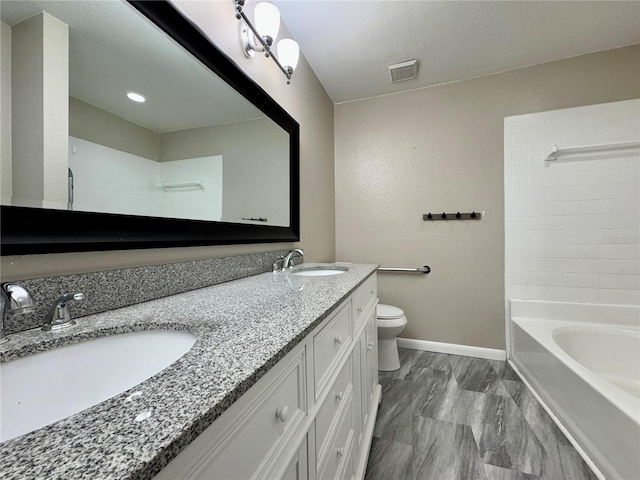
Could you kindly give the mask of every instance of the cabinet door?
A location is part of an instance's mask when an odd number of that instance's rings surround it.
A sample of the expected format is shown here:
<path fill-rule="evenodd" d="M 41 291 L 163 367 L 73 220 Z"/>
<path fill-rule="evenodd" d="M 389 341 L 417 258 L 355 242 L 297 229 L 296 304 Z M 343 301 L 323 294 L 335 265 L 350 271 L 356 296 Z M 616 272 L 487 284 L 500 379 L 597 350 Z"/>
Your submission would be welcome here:
<path fill-rule="evenodd" d="M 265 472 L 273 471 L 277 457 L 294 435 L 307 414 L 306 369 L 306 349 L 303 345 L 296 348 L 270 371 L 174 459 L 156 476 L 154 480 L 173 480 L 177 478 L 243 480 L 262 477 Z"/>
<path fill-rule="evenodd" d="M 371 377 L 370 364 L 367 360 L 368 358 L 367 351 L 367 334 L 368 328 L 365 328 L 360 335 L 358 344 L 360 355 L 360 359 L 361 399 L 361 429 L 364 430 L 368 420 L 371 389 Z"/>
<path fill-rule="evenodd" d="M 353 425 L 356 451 L 360 446 L 363 437 L 362 412 L 362 388 L 361 369 L 360 338 L 357 338 L 354 345 L 354 349 L 351 355 L 353 377 L 353 400 L 352 404 L 353 412 Z"/>
<path fill-rule="evenodd" d="M 368 325 L 365 330 L 366 336 L 366 362 L 368 374 L 368 382 L 369 406 L 371 409 L 371 401 L 376 387 L 378 383 L 377 354 L 377 320 L 375 309 L 371 315 Z"/>
<path fill-rule="evenodd" d="M 306 435 L 297 452 L 281 478 L 283 480 L 308 480 L 309 477 L 308 472 L 308 457 L 307 438 Z"/>

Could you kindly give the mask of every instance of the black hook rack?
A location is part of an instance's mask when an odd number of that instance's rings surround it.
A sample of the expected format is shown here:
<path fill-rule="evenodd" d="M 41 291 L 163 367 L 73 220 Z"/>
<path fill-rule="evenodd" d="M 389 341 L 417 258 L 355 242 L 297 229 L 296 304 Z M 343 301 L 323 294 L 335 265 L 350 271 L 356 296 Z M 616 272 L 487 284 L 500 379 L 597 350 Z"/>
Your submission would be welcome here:
<path fill-rule="evenodd" d="M 430 221 L 441 220 L 480 220 L 484 214 L 481 212 L 475 212 L 477 211 L 462 213 L 459 210 L 458 212 L 452 213 L 443 212 L 440 214 L 433 214 L 430 212 L 427 214 L 423 214 L 423 220 L 425 221 L 432 220 Z"/>

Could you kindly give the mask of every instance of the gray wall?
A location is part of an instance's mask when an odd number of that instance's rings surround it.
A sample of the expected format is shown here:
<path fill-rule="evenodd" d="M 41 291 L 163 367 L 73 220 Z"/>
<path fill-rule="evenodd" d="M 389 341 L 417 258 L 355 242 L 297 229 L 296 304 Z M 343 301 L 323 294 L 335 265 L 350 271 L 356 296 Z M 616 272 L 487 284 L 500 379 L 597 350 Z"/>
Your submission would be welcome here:
<path fill-rule="evenodd" d="M 305 249 L 308 261 L 332 262 L 335 258 L 335 225 L 333 141 L 333 104 L 304 58 L 302 56 L 290 86 L 273 62 L 258 54 L 253 60 L 245 58 L 239 43 L 238 22 L 235 17 L 233 2 L 198 2 L 178 0 L 173 3 L 202 29 L 208 36 L 301 125 L 300 139 L 301 143 L 301 243 L 262 244 L 120 251 L 1 257 L 1 275 L 2 281 L 134 266 L 156 264 L 255 252 L 282 250 L 300 246 Z M 281 28 L 282 36 L 289 35 L 285 28 Z"/>
<path fill-rule="evenodd" d="M 0 82 L 0 199 L 2 204 L 10 204 L 12 195 L 11 138 L 11 55 L 11 27 L 0 21 L 0 32 L 1 36 L 0 41 L 0 71 L 1 75 Z"/>
<path fill-rule="evenodd" d="M 386 274 L 379 275 L 379 295 L 381 302 L 399 306 L 406 311 L 408 324 L 402 336 L 417 339 L 504 349 L 504 252 L 503 121 L 506 116 L 635 98 L 640 97 L 640 48 L 633 46 L 554 62 L 436 87 L 342 104 L 335 107 L 337 260 L 412 267 L 428 263 L 433 268 L 429 276 Z M 479 221 L 427 223 L 421 220 L 423 212 L 486 210 L 486 217 Z"/>
<path fill-rule="evenodd" d="M 69 97 L 69 135 L 101 145 L 153 160 L 159 160 L 160 135 L 152 130 L 142 127 L 73 97 Z"/>
<path fill-rule="evenodd" d="M 289 211 L 280 207 L 289 203 L 288 176 L 289 158 L 286 153 L 289 149 L 289 137 L 278 125 L 269 119 L 264 118 L 235 123 L 197 128 L 161 134 L 161 161 L 167 161 L 216 155 L 223 155 L 223 203 L 222 220 L 233 222 L 242 217 L 260 217 L 267 218 L 270 224 L 289 225 Z"/>

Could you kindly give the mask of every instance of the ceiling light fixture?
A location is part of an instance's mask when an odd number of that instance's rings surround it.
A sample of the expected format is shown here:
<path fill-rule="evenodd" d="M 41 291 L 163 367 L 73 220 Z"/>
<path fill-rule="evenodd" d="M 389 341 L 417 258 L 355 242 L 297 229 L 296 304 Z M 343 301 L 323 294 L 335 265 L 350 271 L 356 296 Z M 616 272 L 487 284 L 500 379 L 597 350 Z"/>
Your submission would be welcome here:
<path fill-rule="evenodd" d="M 254 10 L 255 26 L 249 21 L 243 10 L 245 0 L 234 0 L 236 7 L 236 18 L 241 21 L 241 39 L 244 52 L 247 58 L 252 58 L 256 51 L 265 53 L 265 57 L 271 57 L 287 78 L 287 84 L 290 84 L 291 77 L 297 65 L 299 54 L 298 44 L 292 39 L 283 39 L 278 44 L 277 52 L 281 60 L 272 52 L 272 46 L 276 39 L 280 24 L 280 15 L 277 7 L 270 3 L 264 2 L 257 4 Z"/>
<path fill-rule="evenodd" d="M 138 93 L 134 92 L 128 92 L 126 95 L 129 99 L 135 102 L 140 103 L 144 103 L 147 99 L 142 95 Z"/>

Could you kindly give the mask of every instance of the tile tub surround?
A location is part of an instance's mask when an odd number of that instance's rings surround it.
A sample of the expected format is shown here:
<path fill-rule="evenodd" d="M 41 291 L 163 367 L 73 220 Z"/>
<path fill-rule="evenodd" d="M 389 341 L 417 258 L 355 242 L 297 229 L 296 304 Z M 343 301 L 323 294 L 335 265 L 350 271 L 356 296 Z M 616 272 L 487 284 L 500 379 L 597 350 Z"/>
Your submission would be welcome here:
<path fill-rule="evenodd" d="M 508 299 L 517 299 L 627 305 L 640 305 L 640 151 L 636 148 L 566 155 L 554 161 L 545 160 L 552 146 L 565 147 L 640 141 L 640 99 L 536 113 L 505 118 L 504 180 L 505 212 L 505 322 L 509 322 Z"/>
<path fill-rule="evenodd" d="M 17 281 L 31 291 L 37 309 L 32 313 L 8 318 L 4 326 L 6 335 L 31 329 L 47 323 L 51 308 L 58 297 L 66 292 L 83 292 L 86 298 L 84 302 L 69 302 L 69 308 L 73 318 L 81 317 L 214 285 L 262 273 L 271 271 L 273 262 L 288 251 L 279 251 L 158 265 L 86 273 Z"/>
<path fill-rule="evenodd" d="M 419 480 L 432 478 L 443 480 L 598 480 L 507 362 L 405 349 L 400 348 L 401 366 L 399 371 L 379 373 L 383 391 L 365 480 Z"/>
<path fill-rule="evenodd" d="M 33 330 L 13 335 L 11 342 L 0 347 L 0 360 L 4 361 L 45 349 L 102 335 L 142 329 L 177 328 L 189 331 L 199 337 L 191 351 L 165 370 L 137 386 L 100 404 L 41 429 L 0 444 L 0 470 L 5 478 L 111 478 L 148 479 L 153 477 L 310 332 L 377 269 L 375 265 L 339 264 L 350 269 L 342 275 L 322 277 L 302 277 L 284 273 L 266 273 L 210 287 L 82 318 L 74 330 L 54 334 Z M 135 422 L 136 415 L 151 411 L 151 416 L 145 421 Z M 143 393 L 128 402 L 127 397 L 138 390 Z M 304 264 L 302 268 L 308 268 L 317 264 Z"/>

